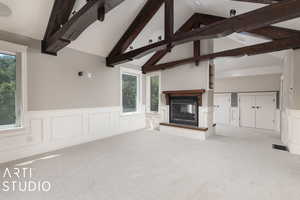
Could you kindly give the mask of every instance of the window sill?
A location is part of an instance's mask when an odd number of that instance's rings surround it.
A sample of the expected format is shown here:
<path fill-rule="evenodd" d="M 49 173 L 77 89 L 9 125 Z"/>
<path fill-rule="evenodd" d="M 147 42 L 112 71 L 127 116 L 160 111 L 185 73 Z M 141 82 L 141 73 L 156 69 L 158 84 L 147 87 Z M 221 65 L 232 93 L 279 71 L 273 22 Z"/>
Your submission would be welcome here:
<path fill-rule="evenodd" d="M 0 125 L 0 135 L 12 134 L 12 132 L 17 132 L 24 131 L 25 129 L 24 127 L 8 126 L 3 126 L 1 127 Z"/>
<path fill-rule="evenodd" d="M 122 113 L 120 114 L 121 118 L 122 116 L 126 117 L 124 116 L 130 116 L 137 115 L 144 114 L 144 112 L 132 112 L 130 113 Z"/>
<path fill-rule="evenodd" d="M 146 112 L 147 115 L 152 115 L 156 116 L 161 115 L 161 112 Z"/>

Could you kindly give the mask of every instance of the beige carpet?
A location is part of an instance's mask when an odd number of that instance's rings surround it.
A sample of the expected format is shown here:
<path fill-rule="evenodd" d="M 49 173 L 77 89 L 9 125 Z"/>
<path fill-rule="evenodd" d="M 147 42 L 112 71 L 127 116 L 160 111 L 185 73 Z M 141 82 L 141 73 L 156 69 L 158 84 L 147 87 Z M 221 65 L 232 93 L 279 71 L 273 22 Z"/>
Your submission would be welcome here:
<path fill-rule="evenodd" d="M 219 135 L 207 141 L 201 141 L 149 131 L 139 131 L 71 148 L 0 166 L 1 172 L 8 166 L 12 169 L 15 165 L 34 168 L 33 179 L 51 181 L 52 189 L 49 193 L 39 192 L 0 192 L 0 199 L 7 200 L 120 200 L 300 200 L 300 157 L 291 155 L 285 152 L 277 151 L 271 148 L 271 143 L 279 143 L 279 137 L 269 132 L 247 129 L 222 128 L 218 128 Z M 4 181 L 0 176 L 0 184 Z"/>

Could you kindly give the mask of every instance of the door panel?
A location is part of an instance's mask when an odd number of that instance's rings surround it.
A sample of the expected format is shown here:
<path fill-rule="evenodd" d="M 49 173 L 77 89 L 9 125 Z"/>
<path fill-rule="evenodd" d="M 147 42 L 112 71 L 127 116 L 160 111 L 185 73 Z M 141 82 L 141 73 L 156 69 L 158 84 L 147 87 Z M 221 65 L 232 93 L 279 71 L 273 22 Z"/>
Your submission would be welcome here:
<path fill-rule="evenodd" d="M 267 129 L 274 129 L 275 119 L 274 120 L 275 115 L 276 105 L 275 97 L 270 95 L 268 96 L 256 96 L 256 107 L 257 105 L 256 114 L 256 128 Z"/>
<path fill-rule="evenodd" d="M 255 128 L 255 96 L 245 95 L 239 97 L 240 101 L 240 126 L 243 127 L 248 127 Z"/>
<path fill-rule="evenodd" d="M 228 95 L 215 95 L 214 99 L 215 111 L 214 117 L 215 121 L 215 123 L 220 124 L 230 124 L 230 96 Z"/>

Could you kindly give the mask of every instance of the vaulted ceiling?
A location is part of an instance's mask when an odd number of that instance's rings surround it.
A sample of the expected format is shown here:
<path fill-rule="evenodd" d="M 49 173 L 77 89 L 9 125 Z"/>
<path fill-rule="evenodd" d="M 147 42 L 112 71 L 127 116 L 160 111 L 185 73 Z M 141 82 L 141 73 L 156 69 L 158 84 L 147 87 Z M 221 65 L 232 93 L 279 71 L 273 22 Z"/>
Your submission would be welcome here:
<path fill-rule="evenodd" d="M 126 0 L 107 14 L 105 22 L 96 22 L 89 27 L 81 36 L 68 47 L 89 53 L 106 57 L 117 42 L 143 6 L 146 0 Z M 9 6 L 12 10 L 12 15 L 8 17 L 0 17 L 0 29 L 6 31 L 24 35 L 32 38 L 41 40 L 45 32 L 53 4 L 55 0 L 0 0 L 3 3 Z M 224 17 L 228 17 L 230 9 L 237 9 L 237 14 L 241 14 L 265 6 L 260 4 L 240 2 L 228 0 L 175 0 L 175 31 L 195 12 L 210 14 Z M 257 67 L 262 65 L 267 66 L 276 65 L 281 63 L 281 58 L 271 54 L 236 59 L 234 60 L 227 59 L 227 61 L 220 59 L 215 62 L 220 66 L 219 70 L 225 70 L 240 67 Z M 150 39 L 157 41 L 158 36 L 164 36 L 164 10 L 162 7 L 139 36 L 132 45 L 135 49 L 136 48 L 146 45 Z M 263 42 L 247 36 L 239 36 L 239 33 L 225 38 L 215 40 L 215 50 L 223 50 Z M 300 30 L 300 19 L 295 19 L 278 24 L 278 26 Z M 172 52 L 172 57 L 178 58 L 179 54 L 182 55 L 182 51 L 186 54 L 193 54 L 189 44 L 180 47 L 184 49 Z M 86 0 L 78 0 L 74 8 L 79 10 Z M 134 63 L 140 65 L 147 59 L 145 58 Z"/>

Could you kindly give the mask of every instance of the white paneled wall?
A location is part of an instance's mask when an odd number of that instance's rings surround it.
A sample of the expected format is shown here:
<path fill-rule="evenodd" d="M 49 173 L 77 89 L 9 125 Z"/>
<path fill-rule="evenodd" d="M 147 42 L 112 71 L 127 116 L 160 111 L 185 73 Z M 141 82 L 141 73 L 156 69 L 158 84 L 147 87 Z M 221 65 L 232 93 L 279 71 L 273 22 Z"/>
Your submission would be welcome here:
<path fill-rule="evenodd" d="M 136 130 L 145 128 L 145 114 L 120 115 L 120 107 L 109 107 L 107 108 L 79 109 L 69 110 L 39 111 L 33 111 L 28 113 L 28 127 L 22 130 L 9 132 L 0 134 L 0 163 L 5 162 L 46 152 L 56 150 L 62 148 L 112 136 Z"/>
<path fill-rule="evenodd" d="M 288 117 L 288 142 L 288 146 L 291 153 L 300 155 L 300 136 L 299 132 L 300 128 L 300 111 L 298 110 L 289 110 L 287 111 Z"/>

